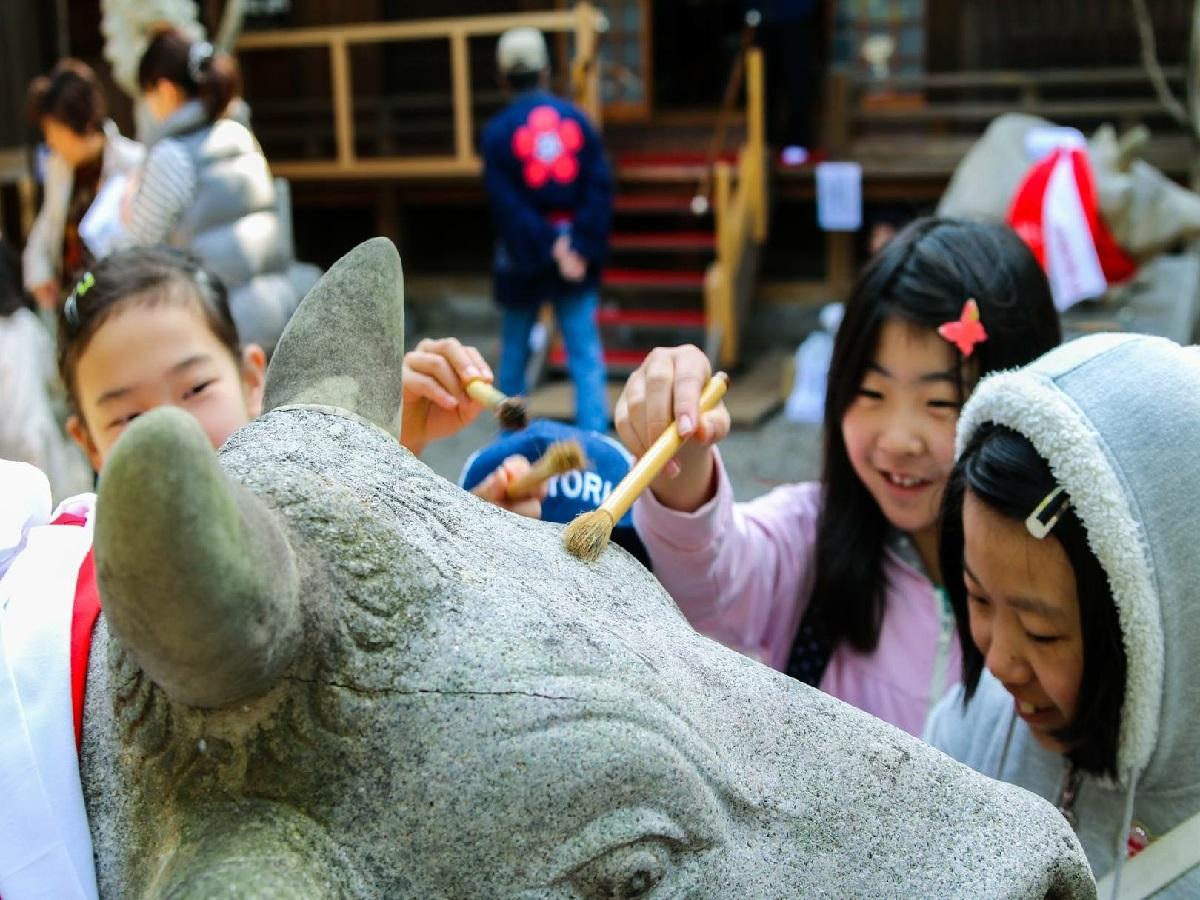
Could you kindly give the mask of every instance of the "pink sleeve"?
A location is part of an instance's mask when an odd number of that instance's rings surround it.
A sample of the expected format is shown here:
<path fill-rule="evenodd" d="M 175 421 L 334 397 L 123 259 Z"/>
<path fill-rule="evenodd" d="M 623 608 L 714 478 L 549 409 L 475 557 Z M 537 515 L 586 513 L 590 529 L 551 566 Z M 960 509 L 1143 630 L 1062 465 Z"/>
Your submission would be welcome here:
<path fill-rule="evenodd" d="M 691 514 L 665 508 L 648 490 L 634 506 L 634 524 L 649 553 L 655 573 L 695 629 L 729 646 L 779 669 L 785 663 L 799 620 L 811 592 L 815 539 L 820 500 L 818 483 L 784 485 L 748 503 L 736 503 L 718 452 L 717 459 L 717 491 L 713 499 Z"/>

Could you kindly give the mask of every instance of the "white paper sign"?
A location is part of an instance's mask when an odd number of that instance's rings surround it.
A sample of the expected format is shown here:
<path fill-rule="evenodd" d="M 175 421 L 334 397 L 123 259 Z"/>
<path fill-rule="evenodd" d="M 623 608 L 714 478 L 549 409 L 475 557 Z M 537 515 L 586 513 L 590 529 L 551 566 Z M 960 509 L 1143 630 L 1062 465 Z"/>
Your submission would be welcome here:
<path fill-rule="evenodd" d="M 862 227 L 862 170 L 860 164 L 853 162 L 823 162 L 816 166 L 817 211 L 819 227 L 827 231 L 856 231 Z"/>
<path fill-rule="evenodd" d="M 99 260 L 108 255 L 123 231 L 121 220 L 121 207 L 129 181 L 125 175 L 116 175 L 105 180 L 97 196 L 81 220 L 79 226 L 79 234 L 93 255 Z"/>

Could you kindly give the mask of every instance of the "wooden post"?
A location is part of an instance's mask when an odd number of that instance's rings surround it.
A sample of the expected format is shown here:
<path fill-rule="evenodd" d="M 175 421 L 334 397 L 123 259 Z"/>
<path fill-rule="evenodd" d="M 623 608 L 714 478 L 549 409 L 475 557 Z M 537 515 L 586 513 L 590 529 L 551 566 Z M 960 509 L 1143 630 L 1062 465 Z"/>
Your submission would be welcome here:
<path fill-rule="evenodd" d="M 330 42 L 331 75 L 333 94 L 338 167 L 349 168 L 353 166 L 355 159 L 352 106 L 352 93 L 347 44 L 343 36 L 334 36 Z"/>
<path fill-rule="evenodd" d="M 575 49 L 576 57 L 575 62 L 576 72 L 573 80 L 581 81 L 575 87 L 579 104 L 598 129 L 602 123 L 602 107 L 600 89 L 597 28 L 603 14 L 585 0 L 576 5 Z"/>
<path fill-rule="evenodd" d="M 843 294 L 849 289 L 854 277 L 854 232 L 826 232 L 826 277 L 830 287 L 837 294 Z"/>
<path fill-rule="evenodd" d="M 749 189 L 752 214 L 754 239 L 760 245 L 767 239 L 767 225 L 765 117 L 763 58 L 761 49 L 756 47 L 748 49 L 745 62 L 746 72 L 748 142 L 747 149 L 750 155 L 750 185 L 743 186 L 743 190 Z"/>
<path fill-rule="evenodd" d="M 840 69 L 830 71 L 827 81 L 826 110 L 825 118 L 826 132 L 825 141 L 830 157 L 837 158 L 845 155 L 848 150 L 850 141 L 850 116 L 853 102 L 850 73 Z"/>
<path fill-rule="evenodd" d="M 467 41 L 465 30 L 459 29 L 451 32 L 451 53 L 454 119 L 456 156 L 461 161 L 467 161 L 473 157 L 473 120 L 471 102 L 470 74 Z"/>
<path fill-rule="evenodd" d="M 714 198 L 713 210 L 716 228 L 717 261 L 719 276 L 713 295 L 713 308 L 709 312 L 720 329 L 721 337 L 720 359 L 726 359 L 733 337 L 732 332 L 735 320 L 733 291 L 737 272 L 737 251 L 733 244 L 737 230 L 732 219 L 731 197 L 732 193 L 732 168 L 728 162 L 720 161 L 715 165 Z"/>

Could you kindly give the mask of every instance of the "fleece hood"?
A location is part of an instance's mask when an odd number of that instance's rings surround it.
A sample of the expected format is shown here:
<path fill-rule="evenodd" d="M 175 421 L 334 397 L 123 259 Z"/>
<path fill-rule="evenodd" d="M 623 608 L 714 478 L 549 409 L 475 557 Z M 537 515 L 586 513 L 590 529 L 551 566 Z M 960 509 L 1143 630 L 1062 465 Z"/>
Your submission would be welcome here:
<path fill-rule="evenodd" d="M 981 424 L 991 422 L 1011 427 L 1029 439 L 1068 494 L 1106 576 L 1117 610 L 1128 660 L 1118 753 L 1118 770 L 1123 784 L 1133 775 L 1141 790 L 1186 789 L 1200 781 L 1200 717 L 1193 715 L 1200 692 L 1200 621 L 1195 614 L 1200 587 L 1200 518 L 1200 352 L 1160 338 L 1136 335 L 1096 335 L 1067 343 L 1024 369 L 995 375 L 982 381 L 964 408 L 958 432 L 959 452 Z"/>
<path fill-rule="evenodd" d="M 984 423 L 1003 424 L 1028 438 L 1067 493 L 1106 577 L 1118 616 L 1128 663 L 1117 757 L 1118 781 L 1085 776 L 1070 807 L 1076 831 L 1096 875 L 1119 874 L 1129 850 L 1166 833 L 1200 810 L 1200 664 L 1200 546 L 1200 351 L 1159 338 L 1135 335 L 1094 335 L 1061 346 L 1024 369 L 992 375 L 981 382 L 963 409 L 958 428 L 959 453 Z M 961 685 L 934 710 L 924 736 L 935 746 L 980 771 L 1028 789 L 1053 802 L 1061 801 L 1069 770 L 1063 757 L 1037 744 L 1025 724 L 1015 717 L 1011 695 L 985 670 L 974 698 L 966 704 Z M 1194 869 L 1156 896 L 1176 898 L 1200 896 L 1200 869 Z"/>

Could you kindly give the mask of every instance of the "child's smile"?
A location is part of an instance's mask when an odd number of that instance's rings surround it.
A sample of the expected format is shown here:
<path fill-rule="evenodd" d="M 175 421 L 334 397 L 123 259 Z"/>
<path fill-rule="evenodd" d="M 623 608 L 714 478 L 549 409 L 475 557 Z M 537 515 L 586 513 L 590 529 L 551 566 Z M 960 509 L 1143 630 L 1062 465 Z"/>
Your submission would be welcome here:
<path fill-rule="evenodd" d="M 854 470 L 892 525 L 911 534 L 935 527 L 942 490 L 953 463 L 954 430 L 959 406 L 958 362 L 955 350 L 934 332 L 894 318 L 883 324 L 874 360 L 863 376 L 858 395 L 843 418 L 843 437 Z"/>
<path fill-rule="evenodd" d="M 1069 724 L 1074 716 L 1082 673 L 1082 633 L 1074 572 L 1062 546 L 1052 535 L 1040 541 L 1029 534 L 1024 524 L 1001 516 L 968 492 L 963 504 L 964 546 L 964 570 L 971 635 L 989 670 L 1012 695 L 1015 712 L 1028 724 L 1037 743 L 1060 752 L 1062 748 L 1052 733 Z"/>
<path fill-rule="evenodd" d="M 254 356 L 254 360 L 236 360 L 213 333 L 198 308 L 188 304 L 168 302 L 150 303 L 136 302 L 116 312 L 100 326 L 79 358 L 76 374 L 80 415 L 67 424 L 98 472 L 120 434 L 134 417 L 161 405 L 176 405 L 194 415 L 217 448 L 228 436 L 258 414 L 261 403 L 263 362 L 261 350 L 252 344 L 243 352 Z"/>

